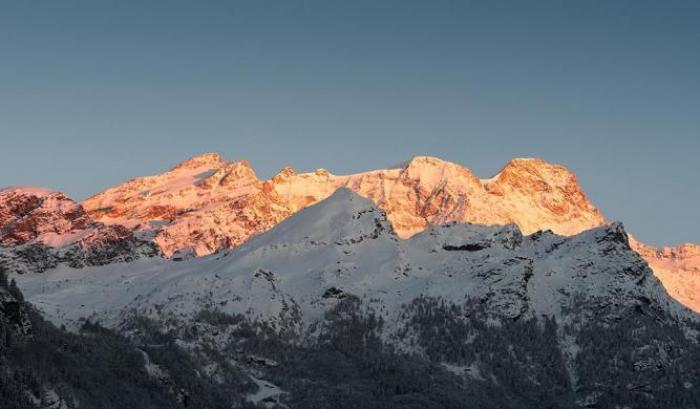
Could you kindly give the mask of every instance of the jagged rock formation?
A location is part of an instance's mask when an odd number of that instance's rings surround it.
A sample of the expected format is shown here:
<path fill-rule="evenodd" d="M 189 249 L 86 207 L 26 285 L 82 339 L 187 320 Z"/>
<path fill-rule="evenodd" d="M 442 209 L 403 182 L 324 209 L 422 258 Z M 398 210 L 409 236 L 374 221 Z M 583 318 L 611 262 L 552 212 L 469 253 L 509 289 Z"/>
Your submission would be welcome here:
<path fill-rule="evenodd" d="M 184 253 L 199 256 L 209 254 L 219 249 L 234 247 L 241 244 L 252 235 L 267 230 L 291 214 L 292 210 L 277 205 L 275 197 L 263 189 L 263 184 L 245 161 L 226 163 L 217 154 L 205 154 L 186 161 L 162 175 L 134 179 L 87 200 L 82 204 L 93 217 L 108 225 L 124 225 L 136 230 L 153 232 L 156 242 L 167 256 Z"/>
<path fill-rule="evenodd" d="M 239 245 L 251 236 L 266 230 L 303 208 L 326 198 L 340 187 L 346 187 L 372 200 L 385 210 L 396 232 L 402 237 L 409 237 L 429 226 L 458 221 L 486 224 L 516 224 L 527 234 L 546 227 L 557 233 L 569 235 L 604 224 L 603 216 L 588 200 L 578 185 L 575 176 L 559 165 L 553 165 L 537 159 L 518 159 L 511 161 L 496 177 L 482 181 L 466 168 L 431 157 L 416 157 L 399 167 L 344 176 L 336 176 L 323 169 L 310 173 L 298 173 L 287 167 L 269 181 L 260 181 L 246 161 L 227 163 L 217 154 L 206 154 L 190 159 L 161 175 L 135 179 L 110 189 L 85 201 L 83 205 L 93 217 L 109 225 L 118 224 L 140 229 L 156 231 L 156 241 L 168 256 L 184 251 L 190 251 L 199 256 Z"/>
<path fill-rule="evenodd" d="M 137 178 L 92 197 L 82 204 L 93 217 L 108 225 L 123 225 L 135 230 L 151 232 L 165 255 L 178 258 L 207 255 L 222 249 L 238 247 L 252 236 L 268 230 L 299 210 L 326 198 L 340 187 L 346 187 L 372 200 L 384 210 L 394 229 L 401 238 L 409 237 L 429 227 L 454 221 L 493 225 L 515 224 L 526 234 L 548 229 L 558 234 L 571 235 L 606 224 L 604 217 L 587 198 L 574 175 L 562 166 L 548 163 L 539 159 L 513 159 L 493 178 L 479 179 L 467 168 L 432 157 L 416 157 L 396 167 L 343 176 L 334 175 L 323 169 L 308 173 L 298 173 L 287 167 L 268 181 L 260 181 L 246 161 L 227 163 L 219 154 L 204 154 L 184 162 L 162 175 Z M 649 263 L 672 295 L 691 308 L 700 311 L 700 282 L 697 278 L 697 262 L 686 260 L 690 253 L 677 250 L 672 257 L 658 256 L 658 251 L 633 240 L 632 245 Z"/>
<path fill-rule="evenodd" d="M 159 254 L 158 249 L 149 240 L 137 237 L 134 231 L 119 225 L 107 226 L 92 219 L 81 205 L 59 192 L 53 192 L 45 189 L 25 187 L 14 187 L 0 190 L 0 262 L 10 272 L 40 272 L 64 263 L 74 267 L 80 267 L 88 265 L 100 265 L 118 261 L 130 261 L 142 256 L 153 256 Z"/>
<path fill-rule="evenodd" d="M 78 240 L 84 235 L 92 233 L 96 228 L 95 224 L 81 206 L 60 192 L 55 192 L 40 188 L 24 187 L 10 187 L 0 191 L 0 246 L 13 246 L 36 242 L 54 246 L 61 246 L 70 242 Z"/>

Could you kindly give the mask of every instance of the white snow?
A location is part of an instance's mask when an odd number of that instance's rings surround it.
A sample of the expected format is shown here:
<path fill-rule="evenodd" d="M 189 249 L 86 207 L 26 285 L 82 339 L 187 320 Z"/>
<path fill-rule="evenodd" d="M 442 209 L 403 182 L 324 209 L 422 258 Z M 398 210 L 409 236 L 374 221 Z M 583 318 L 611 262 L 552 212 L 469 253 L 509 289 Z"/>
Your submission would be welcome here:
<path fill-rule="evenodd" d="M 570 238 L 547 233 L 524 238 L 514 225 L 494 227 L 460 224 L 432 228 L 407 240 L 400 239 L 392 232 L 383 212 L 370 201 L 342 188 L 328 199 L 301 211 L 267 232 L 255 237 L 237 249 L 205 257 L 178 262 L 157 258 L 76 270 L 63 266 L 45 273 L 15 276 L 26 297 L 56 323 L 74 326 L 86 317 L 114 327 L 130 314 L 137 313 L 160 319 L 187 320 L 204 308 L 215 308 L 227 313 L 239 313 L 275 322 L 291 307 L 298 306 L 307 325 L 321 319 L 325 311 L 338 300 L 323 296 L 331 286 L 365 300 L 379 300 L 372 305 L 385 316 L 389 331 L 397 324 L 402 305 L 422 295 L 442 298 L 460 303 L 467 297 L 486 300 L 488 309 L 513 318 L 521 314 L 563 317 L 562 310 L 570 305 L 577 293 L 590 299 L 598 296 L 620 302 L 634 302 L 640 296 L 648 297 L 675 311 L 684 311 L 670 299 L 649 270 L 644 282 L 624 272 L 625 267 L 646 268 L 642 260 L 621 243 L 614 244 L 618 250 L 604 255 L 604 247 L 611 245 L 604 236 L 622 231 L 619 225 L 595 229 Z"/>
<path fill-rule="evenodd" d="M 246 397 L 247 400 L 257 405 L 259 403 L 266 399 L 271 398 L 277 398 L 285 392 L 282 389 L 275 385 L 267 381 L 253 377 L 250 379 L 256 384 L 258 388 L 256 392 L 248 395 Z"/>

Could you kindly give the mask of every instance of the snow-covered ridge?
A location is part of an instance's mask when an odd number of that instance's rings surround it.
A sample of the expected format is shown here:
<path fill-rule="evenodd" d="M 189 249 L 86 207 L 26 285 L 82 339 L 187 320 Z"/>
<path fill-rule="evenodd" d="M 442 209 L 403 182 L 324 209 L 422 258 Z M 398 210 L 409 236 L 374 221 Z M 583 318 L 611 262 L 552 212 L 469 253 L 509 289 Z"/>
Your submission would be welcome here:
<path fill-rule="evenodd" d="M 349 175 L 336 175 L 324 169 L 302 174 L 287 166 L 269 180 L 260 180 L 246 160 L 227 162 L 220 154 L 208 153 L 190 159 L 159 175 L 136 178 L 94 196 L 82 203 L 90 218 L 108 226 L 124 226 L 139 236 L 151 237 L 166 256 L 177 258 L 200 256 L 241 245 L 251 237 L 266 231 L 300 210 L 326 198 L 339 188 L 345 187 L 371 200 L 386 212 L 393 229 L 399 237 L 407 238 L 429 227 L 454 221 L 491 225 L 515 224 L 526 234 L 548 229 L 563 235 L 572 235 L 606 224 L 604 217 L 586 197 L 575 176 L 564 167 L 535 158 L 513 159 L 491 178 L 481 179 L 465 167 L 430 156 L 417 156 L 397 166 Z M 672 295 L 689 307 L 700 312 L 700 281 L 697 262 L 690 251 L 654 249 L 632 240 L 631 244 L 649 263 Z M 41 242 L 54 247 L 81 240 L 80 229 L 66 228 L 63 221 L 54 226 L 49 218 L 39 223 Z M 40 188 L 40 195 L 55 194 Z M 0 210 L 3 199 L 5 193 L 0 194 Z"/>
<path fill-rule="evenodd" d="M 346 187 L 372 200 L 385 210 L 397 234 L 402 237 L 409 237 L 431 225 L 437 225 L 450 221 L 462 221 L 486 224 L 516 224 L 527 234 L 546 227 L 560 234 L 573 234 L 605 223 L 601 214 L 587 199 L 578 186 L 575 176 L 559 165 L 550 164 L 538 159 L 513 160 L 494 178 L 482 181 L 467 168 L 433 157 L 417 156 L 395 168 L 375 170 L 351 175 L 335 175 L 323 169 L 308 173 L 298 173 L 290 168 L 285 168 L 270 180 L 260 181 L 246 161 L 227 163 L 217 154 L 205 154 L 186 161 L 161 175 L 134 179 L 90 198 L 82 204 L 92 216 L 106 224 L 123 224 L 135 229 L 155 230 L 156 240 L 167 256 L 185 251 L 199 256 L 239 245 L 252 236 L 270 228 L 296 211 L 326 198 L 340 187 Z"/>
<path fill-rule="evenodd" d="M 159 258 L 141 259 L 128 264 L 118 263 L 79 270 L 60 267 L 39 275 L 24 275 L 16 278 L 29 300 L 57 323 L 76 324 L 81 318 L 92 318 L 114 327 L 135 312 L 160 320 L 173 319 L 185 322 L 202 309 L 217 309 L 227 313 L 239 313 L 281 325 L 285 323 L 305 327 L 321 319 L 328 308 L 346 296 L 357 296 L 382 314 L 389 326 L 399 326 L 403 305 L 418 297 L 437 297 L 459 303 L 468 298 L 480 301 L 494 316 L 509 319 L 545 316 L 555 316 L 563 323 L 587 318 L 569 313 L 580 304 L 607 306 L 613 301 L 619 306 L 646 308 L 649 304 L 681 319 L 694 319 L 693 314 L 669 297 L 644 261 L 629 246 L 626 232 L 619 223 L 593 229 L 571 237 L 562 237 L 545 230 L 524 237 L 515 225 L 491 226 L 453 223 L 428 229 L 406 240 L 397 238 L 382 211 L 373 202 L 346 189 L 341 189 L 325 201 L 302 210 L 268 231 L 253 238 L 238 248 L 213 255 L 179 262 Z"/>
<path fill-rule="evenodd" d="M 545 229 L 564 235 L 571 235 L 606 224 L 604 217 L 588 199 L 579 185 L 575 175 L 562 166 L 549 163 L 537 158 L 517 158 L 510 161 L 493 177 L 481 180 L 467 168 L 431 156 L 417 156 L 397 166 L 350 175 L 336 175 L 324 169 L 299 174 L 289 166 L 267 181 L 260 181 L 246 161 L 226 163 L 219 154 L 205 154 L 189 160 L 162 175 L 136 179 L 110 189 L 87 200 L 84 204 L 92 216 L 108 224 L 121 224 L 152 231 L 156 242 L 167 256 L 183 254 L 206 255 L 224 248 L 233 248 L 243 243 L 250 237 L 265 231 L 301 209 L 326 198 L 340 187 L 346 187 L 372 200 L 383 209 L 399 237 L 409 237 L 429 227 L 455 221 L 493 225 L 516 224 L 525 234 Z M 665 274 L 669 269 L 649 252 L 641 252 L 659 275 L 671 293 L 696 311 L 700 311 L 700 281 L 692 278 L 694 273 L 676 258 L 672 274 Z M 207 182 L 199 180 L 205 174 Z"/>
<path fill-rule="evenodd" d="M 57 191 L 55 191 L 47 188 L 34 186 L 24 185 L 16 185 L 14 186 L 8 186 L 0 189 L 0 193 L 22 193 L 33 194 L 39 196 L 45 196 Z"/>

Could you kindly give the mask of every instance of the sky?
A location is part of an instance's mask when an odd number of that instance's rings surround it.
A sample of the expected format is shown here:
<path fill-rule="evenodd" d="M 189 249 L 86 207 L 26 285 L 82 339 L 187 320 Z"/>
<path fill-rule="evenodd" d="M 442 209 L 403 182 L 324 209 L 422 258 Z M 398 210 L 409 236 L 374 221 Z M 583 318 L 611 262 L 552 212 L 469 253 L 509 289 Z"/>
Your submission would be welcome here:
<path fill-rule="evenodd" d="M 494 175 L 511 157 L 538 157 L 564 165 L 576 173 L 587 195 L 610 220 L 619 220 L 641 240 L 658 246 L 700 241 L 700 160 L 700 1 L 420 1 L 293 1 L 189 1 L 72 0 L 52 1 L 0 0 L 0 185 L 39 185 L 64 191 L 80 200 L 122 181 L 138 176 L 158 173 L 193 155 L 214 150 L 230 160 L 248 159 L 260 177 L 269 177 L 287 165 L 303 172 L 323 167 L 339 175 L 393 165 L 416 155 L 432 155 L 467 166 L 482 178 Z"/>

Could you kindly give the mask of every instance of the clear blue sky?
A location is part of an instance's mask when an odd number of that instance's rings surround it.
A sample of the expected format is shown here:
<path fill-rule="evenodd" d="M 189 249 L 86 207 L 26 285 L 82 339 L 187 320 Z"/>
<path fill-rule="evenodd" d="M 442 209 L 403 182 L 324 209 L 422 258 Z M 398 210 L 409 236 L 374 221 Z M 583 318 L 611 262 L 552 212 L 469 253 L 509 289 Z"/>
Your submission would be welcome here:
<path fill-rule="evenodd" d="M 59 188 L 80 199 L 130 177 L 159 172 L 194 154 L 216 150 L 229 159 L 248 158 L 261 177 L 268 177 L 287 164 L 303 171 L 323 167 L 339 174 L 387 166 L 423 153 L 464 164 L 483 177 L 492 175 L 511 157 L 535 156 L 563 164 L 575 171 L 589 196 L 611 220 L 622 220 L 640 239 L 655 244 L 676 244 L 683 241 L 700 242 L 700 183 L 700 2 L 696 1 L 342 1 L 136 1 L 118 0 L 52 1 L 0 0 L 0 185 L 27 184 Z"/>

